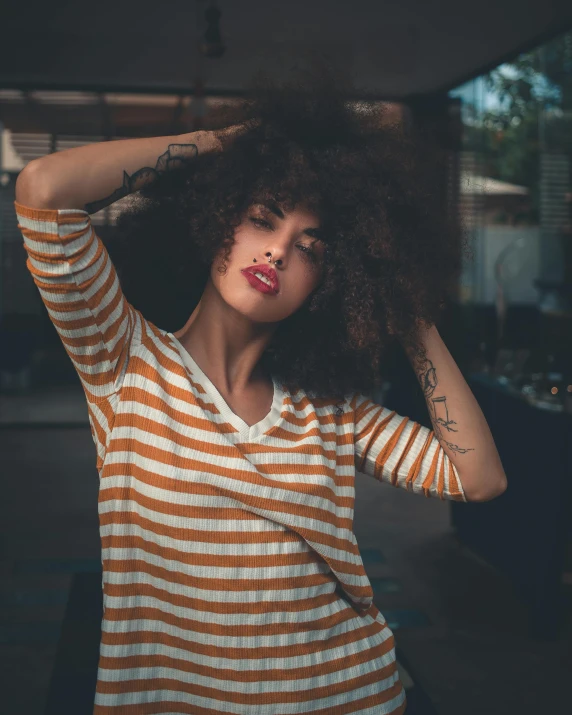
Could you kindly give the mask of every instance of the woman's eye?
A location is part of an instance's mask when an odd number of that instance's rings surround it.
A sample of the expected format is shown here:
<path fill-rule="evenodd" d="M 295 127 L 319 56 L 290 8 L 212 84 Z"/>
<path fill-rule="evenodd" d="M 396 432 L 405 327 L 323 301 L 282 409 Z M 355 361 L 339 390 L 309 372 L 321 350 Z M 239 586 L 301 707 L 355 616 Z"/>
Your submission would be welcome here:
<path fill-rule="evenodd" d="M 311 247 L 301 244 L 302 245 L 298 245 L 298 247 L 302 252 L 304 254 L 313 261 L 317 261 L 317 256 L 315 252 Z"/>
<path fill-rule="evenodd" d="M 252 222 L 256 225 L 261 225 L 268 228 L 271 228 L 271 226 L 268 222 L 258 218 L 252 217 L 250 217 L 251 222 Z"/>
<path fill-rule="evenodd" d="M 304 255 L 306 257 L 315 262 L 317 261 L 317 255 L 314 250 L 311 246 L 307 246 L 303 244 L 299 244 L 298 248 Z M 249 217 L 249 219 L 253 224 L 272 230 L 273 226 L 269 222 L 259 218 L 255 217 Z"/>

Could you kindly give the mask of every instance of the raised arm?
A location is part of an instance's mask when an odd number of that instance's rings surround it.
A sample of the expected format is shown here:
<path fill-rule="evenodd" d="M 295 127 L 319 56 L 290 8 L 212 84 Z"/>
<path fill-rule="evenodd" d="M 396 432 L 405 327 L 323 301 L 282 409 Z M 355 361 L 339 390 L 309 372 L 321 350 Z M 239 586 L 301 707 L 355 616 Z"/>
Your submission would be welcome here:
<path fill-rule="evenodd" d="M 420 348 L 405 350 L 422 388 L 436 437 L 460 477 L 465 493 L 470 501 L 486 501 L 501 495 L 507 489 L 507 479 L 489 427 L 479 406 L 460 370 L 443 341 L 435 324 L 429 327 L 420 325 Z"/>
<path fill-rule="evenodd" d="M 221 141 L 208 131 L 179 136 L 111 141 L 66 150 L 31 162 L 20 174 L 17 181 L 15 208 L 28 257 L 27 265 L 51 319 L 80 378 L 89 403 L 100 403 L 119 391 L 130 354 L 144 331 L 144 318 L 124 297 L 117 274 L 104 245 L 93 229 L 89 215 L 153 180 L 161 173 L 193 159 L 197 153 L 221 149 Z"/>
<path fill-rule="evenodd" d="M 430 497 L 460 501 L 488 501 L 503 493 L 507 484 L 506 475 L 485 418 L 454 360 L 442 340 L 435 325 L 428 328 L 420 326 L 421 348 L 405 350 L 423 390 L 434 429 L 430 429 L 379 404 L 360 394 L 354 395 L 352 406 L 354 410 L 354 449 L 356 469 L 381 481 Z"/>
<path fill-rule="evenodd" d="M 150 183 L 167 170 L 178 167 L 191 161 L 199 153 L 217 151 L 222 148 L 221 141 L 214 132 L 200 131 L 181 135 L 106 141 L 53 153 L 32 161 L 21 171 L 16 183 L 16 201 L 25 206 L 48 209 L 80 209 L 92 214 Z"/>

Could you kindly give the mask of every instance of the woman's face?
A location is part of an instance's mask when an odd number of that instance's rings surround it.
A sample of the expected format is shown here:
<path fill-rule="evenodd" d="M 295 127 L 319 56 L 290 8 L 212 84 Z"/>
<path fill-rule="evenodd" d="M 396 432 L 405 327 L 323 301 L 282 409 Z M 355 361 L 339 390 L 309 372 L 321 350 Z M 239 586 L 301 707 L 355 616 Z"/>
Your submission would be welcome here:
<path fill-rule="evenodd" d="M 275 322 L 283 320 L 298 310 L 319 284 L 322 274 L 322 265 L 325 245 L 319 238 L 319 217 L 302 206 L 296 206 L 292 211 L 285 213 L 277 204 L 271 203 L 267 205 L 253 204 L 246 212 L 234 235 L 235 240 L 230 253 L 225 274 L 219 273 L 217 269 L 222 263 L 222 252 L 211 266 L 211 280 L 225 302 L 240 313 L 255 322 Z M 276 273 L 268 277 L 275 289 L 265 292 L 259 290 L 260 284 L 251 271 L 262 267 L 271 267 Z"/>

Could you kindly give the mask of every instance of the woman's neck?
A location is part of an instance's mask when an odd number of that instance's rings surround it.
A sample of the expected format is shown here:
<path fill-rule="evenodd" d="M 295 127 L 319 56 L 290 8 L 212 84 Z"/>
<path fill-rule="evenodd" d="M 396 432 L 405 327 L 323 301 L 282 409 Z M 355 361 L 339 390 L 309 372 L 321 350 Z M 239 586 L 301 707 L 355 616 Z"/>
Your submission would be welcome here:
<path fill-rule="evenodd" d="M 209 281 L 199 302 L 183 328 L 173 334 L 179 341 L 203 371 L 220 391 L 228 395 L 246 393 L 253 385 L 271 381 L 270 375 L 266 375 L 261 365 L 261 358 L 274 332 L 274 326 L 268 327 L 253 323 L 226 304 Z"/>

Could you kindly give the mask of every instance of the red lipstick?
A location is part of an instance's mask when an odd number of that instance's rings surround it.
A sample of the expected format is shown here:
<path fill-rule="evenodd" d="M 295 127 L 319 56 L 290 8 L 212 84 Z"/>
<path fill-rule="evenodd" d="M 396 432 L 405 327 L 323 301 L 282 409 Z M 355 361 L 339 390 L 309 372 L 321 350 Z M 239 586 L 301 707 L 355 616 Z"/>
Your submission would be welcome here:
<path fill-rule="evenodd" d="M 278 277 L 275 270 L 269 266 L 264 265 L 256 266 L 253 265 L 246 268 L 241 271 L 250 284 L 262 292 L 269 294 L 276 295 L 279 290 L 279 284 Z M 255 275 L 257 273 L 261 274 L 268 282 Z"/>

